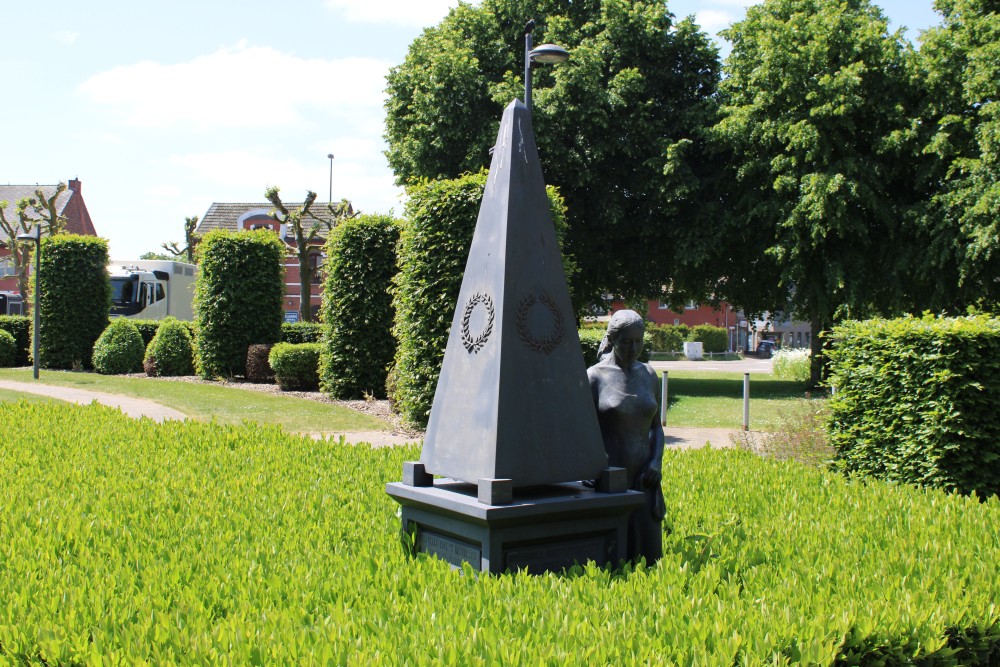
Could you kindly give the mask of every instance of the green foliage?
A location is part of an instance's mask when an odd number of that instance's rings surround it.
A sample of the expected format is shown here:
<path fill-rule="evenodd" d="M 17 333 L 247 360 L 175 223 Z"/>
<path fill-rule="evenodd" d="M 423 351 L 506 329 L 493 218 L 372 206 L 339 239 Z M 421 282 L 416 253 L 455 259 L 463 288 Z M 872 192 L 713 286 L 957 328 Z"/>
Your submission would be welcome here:
<path fill-rule="evenodd" d="M 164 320 L 145 320 L 129 318 L 138 329 L 145 345 L 148 349 L 149 344 L 153 339 Z M 192 341 L 195 337 L 195 329 L 196 327 L 194 322 L 177 320 L 170 315 L 169 319 L 172 319 L 186 329 Z"/>
<path fill-rule="evenodd" d="M 706 324 L 693 326 L 688 335 L 687 340 L 693 342 L 702 342 L 704 352 L 710 352 L 714 353 L 725 352 L 728 347 L 728 331 L 724 328 Z"/>
<path fill-rule="evenodd" d="M 111 288 L 106 269 L 108 262 L 108 244 L 105 239 L 89 236 L 60 235 L 42 239 L 40 272 L 38 276 L 41 297 L 39 301 L 41 325 L 40 346 L 40 365 L 45 368 L 68 369 L 90 367 L 94 343 L 108 325 L 111 299 Z"/>
<path fill-rule="evenodd" d="M 197 371 L 204 378 L 242 376 L 245 372 L 247 346 L 256 343 L 276 343 L 280 338 L 283 317 L 282 306 L 284 278 L 283 262 L 284 246 L 274 233 L 268 230 L 258 230 L 250 232 L 231 232 L 216 230 L 205 235 L 198 247 L 200 262 L 195 291 L 194 305 L 199 333 L 195 342 Z"/>
<path fill-rule="evenodd" d="M 172 317 L 168 317 L 160 322 L 155 334 L 146 349 L 143 365 L 148 376 L 185 376 L 194 374 L 193 339 L 191 335 L 189 323 L 180 321 Z"/>
<path fill-rule="evenodd" d="M 100 374 L 111 375 L 134 373 L 142 370 L 145 347 L 138 329 L 131 321 L 126 318 L 119 317 L 112 320 L 108 326 L 94 344 L 92 360 L 95 371 Z"/>
<path fill-rule="evenodd" d="M 935 7 L 943 17 L 943 24 L 922 33 L 915 79 L 920 82 L 923 94 L 920 123 L 923 144 L 922 159 L 910 166 L 927 187 L 928 205 L 925 209 L 918 256 L 928 265 L 918 286 L 932 297 L 926 307 L 959 310 L 966 305 L 981 303 L 992 307 L 1000 302 L 1000 288 L 995 279 L 1000 270 L 997 235 L 1000 231 L 1000 101 L 1000 9 L 995 1 L 973 0 L 937 0 Z"/>
<path fill-rule="evenodd" d="M 395 286 L 393 305 L 395 312 L 394 336 L 398 342 L 391 378 L 387 383 L 390 398 L 406 421 L 419 426 L 426 425 L 434 395 L 457 299 L 486 181 L 486 172 L 451 180 L 427 182 L 408 189 L 407 222 L 402 231 L 398 251 L 399 271 L 393 281 Z M 558 194 L 551 186 L 547 191 L 557 235 L 561 239 L 565 228 L 564 207 Z M 564 271 L 569 262 L 564 254 Z"/>
<path fill-rule="evenodd" d="M 611 572 L 592 566 L 576 567 L 566 576 L 475 576 L 430 557 L 407 558 L 399 546 L 398 506 L 384 494 L 384 483 L 399 479 L 401 464 L 418 456 L 417 448 L 346 447 L 283 434 L 273 427 L 134 420 L 100 406 L 0 404 L 0 422 L 9 426 L 0 445 L 1 544 L 6 548 L 0 578 L 0 660 L 17 664 L 216 664 L 221 656 L 235 664 L 455 664 L 902 665 L 989 666 L 1000 648 L 998 504 L 899 485 L 865 483 L 732 450 L 668 451 L 664 457 L 663 486 L 668 514 L 664 559 L 656 566 Z"/>
<path fill-rule="evenodd" d="M 296 344 L 303 343 L 316 343 L 321 342 L 323 334 L 324 325 L 318 322 L 309 322 L 299 321 L 297 322 L 283 322 L 281 326 L 281 333 L 280 342 Z"/>
<path fill-rule="evenodd" d="M 0 367 L 8 367 L 13 366 L 17 355 L 17 351 L 16 342 L 13 335 L 5 330 L 0 329 Z"/>
<path fill-rule="evenodd" d="M 831 442 L 838 450 L 838 464 L 845 470 L 892 480 L 987 496 L 1000 493 L 1000 424 L 995 417 L 1000 409 L 1000 320 L 982 316 L 938 319 L 928 316 L 922 319 L 909 318 L 846 323 L 833 330 L 834 348 L 828 353 L 831 361 L 830 383 L 835 387 L 830 425 Z"/>
<path fill-rule="evenodd" d="M 274 372 L 275 379 L 282 390 L 314 391 L 319 388 L 319 367 L 322 344 L 316 343 L 291 344 L 286 343 L 275 344 L 269 353 L 268 360 L 271 368 Z"/>
<path fill-rule="evenodd" d="M 334 398 L 357 399 L 367 394 L 385 398 L 387 374 L 395 356 L 396 342 L 392 334 L 393 312 L 390 288 L 396 269 L 396 248 L 401 226 L 388 215 L 366 215 L 341 223 L 329 237 L 326 248 L 325 280 L 323 296 L 323 319 L 328 324 L 320 371 L 322 390 Z"/>
<path fill-rule="evenodd" d="M 404 63 L 392 69 L 388 77 L 386 112 L 387 157 L 400 183 L 413 184 L 425 178 L 453 178 L 487 164 L 503 108 L 523 94 L 523 25 L 535 17 L 534 41 L 558 43 L 573 52 L 569 61 L 558 66 L 536 67 L 533 78 L 533 125 L 547 182 L 559 187 L 571 216 L 566 248 L 582 269 L 570 281 L 581 305 L 597 301 L 607 291 L 641 294 L 658 293 L 662 286 L 664 265 L 673 266 L 687 257 L 674 253 L 673 242 L 700 201 L 680 179 L 664 179 L 665 171 L 697 171 L 704 161 L 698 145 L 682 153 L 669 150 L 675 141 L 688 137 L 714 117 L 716 104 L 713 98 L 719 75 L 718 55 L 710 39 L 688 20 L 676 22 L 661 0 L 591 2 L 486 0 L 479 5 L 456 6 L 438 26 L 425 30 L 410 46 Z"/>
<path fill-rule="evenodd" d="M 15 358 L 13 362 L 15 366 L 24 366 L 30 364 L 30 355 L 32 316 L 14 316 L 0 315 L 0 330 L 4 330 L 12 335 L 15 341 Z"/>
<path fill-rule="evenodd" d="M 913 181 L 913 158 L 917 151 L 906 103 L 914 93 L 907 67 L 907 46 L 901 32 L 890 33 L 883 12 L 866 0 L 827 2 L 820 0 L 769 0 L 748 8 L 746 18 L 723 32 L 733 45 L 719 89 L 723 116 L 708 134 L 722 164 L 715 181 L 721 206 L 711 227 L 718 232 L 713 257 L 723 259 L 730 276 L 742 276 L 724 285 L 721 293 L 752 311 L 782 309 L 786 303 L 797 318 L 815 323 L 813 333 L 844 316 L 860 317 L 906 305 L 914 292 L 905 261 L 919 253 L 907 252 L 909 208 L 917 194 Z"/>
<path fill-rule="evenodd" d="M 647 323 L 646 327 L 650 340 L 650 345 L 651 351 L 664 352 L 677 352 L 683 350 L 683 343 L 688 337 L 690 330 L 686 325 L 674 325 Z"/>
<path fill-rule="evenodd" d="M 772 371 L 775 376 L 807 383 L 810 378 L 810 369 L 811 365 L 810 350 L 804 348 L 796 349 L 788 349 L 782 348 L 773 354 Z"/>

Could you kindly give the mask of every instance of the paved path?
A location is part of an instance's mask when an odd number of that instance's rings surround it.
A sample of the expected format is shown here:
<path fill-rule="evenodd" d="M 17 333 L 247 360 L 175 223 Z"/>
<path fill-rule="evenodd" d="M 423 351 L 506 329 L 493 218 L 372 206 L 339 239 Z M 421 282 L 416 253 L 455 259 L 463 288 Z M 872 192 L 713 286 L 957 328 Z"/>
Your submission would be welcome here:
<path fill-rule="evenodd" d="M 166 419 L 185 420 L 187 415 L 179 411 L 148 400 L 67 387 L 23 382 L 4 381 L 0 379 L 0 389 L 36 394 L 69 402 L 86 405 L 96 402 L 108 406 L 117 408 L 127 415 L 134 418 L 147 417 L 161 423 Z"/>

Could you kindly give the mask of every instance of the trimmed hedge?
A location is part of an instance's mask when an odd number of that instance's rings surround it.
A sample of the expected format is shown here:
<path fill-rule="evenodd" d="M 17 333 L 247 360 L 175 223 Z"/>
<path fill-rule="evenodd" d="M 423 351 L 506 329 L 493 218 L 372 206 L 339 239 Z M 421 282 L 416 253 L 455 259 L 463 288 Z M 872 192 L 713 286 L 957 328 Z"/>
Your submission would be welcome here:
<path fill-rule="evenodd" d="M 323 295 L 323 317 L 327 330 L 320 366 L 321 389 L 329 395 L 341 399 L 361 399 L 367 394 L 380 398 L 385 398 L 387 374 L 395 356 L 396 342 L 392 334 L 393 312 L 390 288 L 396 269 L 396 248 L 400 234 L 400 225 L 389 215 L 365 215 L 341 223 L 329 236 L 326 247 L 327 260 L 324 266 L 326 276 Z"/>
<path fill-rule="evenodd" d="M 275 379 L 274 373 L 270 366 L 268 359 L 273 346 L 269 344 L 253 344 L 248 347 L 246 367 L 246 381 L 253 383 L 273 383 Z"/>
<path fill-rule="evenodd" d="M 396 409 L 407 423 L 423 427 L 428 420 L 451 324 L 478 215 L 487 174 L 485 170 L 477 174 L 468 174 L 456 179 L 424 182 L 408 190 L 407 221 L 402 230 L 398 253 L 399 272 L 394 279 L 395 335 L 398 345 L 387 388 Z M 550 186 L 547 190 L 557 235 L 561 243 L 565 230 L 565 205 L 556 190 Z M 571 259 L 564 254 L 564 269 L 570 282 L 575 268 Z"/>
<path fill-rule="evenodd" d="M 77 235 L 58 235 L 42 239 L 39 281 L 41 295 L 39 309 L 42 330 L 39 340 L 41 366 L 46 368 L 75 369 L 90 368 L 94 343 L 108 326 L 111 300 L 111 284 L 107 273 L 108 255 L 108 242 L 98 237 Z"/>
<path fill-rule="evenodd" d="M 300 344 L 278 343 L 271 349 L 268 360 L 276 381 L 282 390 L 313 391 L 319 389 L 319 362 L 322 345 L 318 343 L 308 343 Z"/>
<path fill-rule="evenodd" d="M 204 378 L 243 376 L 246 370 L 246 358 L 249 345 L 256 343 L 276 343 L 280 340 L 283 317 L 284 263 L 285 247 L 272 231 L 262 229 L 248 232 L 212 231 L 205 235 L 198 246 L 199 266 L 194 302 L 198 332 L 195 342 L 197 371 Z"/>
<path fill-rule="evenodd" d="M 724 328 L 706 324 L 693 326 L 686 340 L 692 342 L 702 342 L 704 352 L 719 353 L 727 351 L 728 343 L 728 332 Z"/>
<path fill-rule="evenodd" d="M 830 361 L 829 383 L 837 388 L 831 401 L 830 442 L 838 449 L 837 464 L 844 470 L 891 480 L 987 496 L 1000 494 L 1000 355 L 1000 320 L 983 316 L 938 319 L 930 316 L 921 319 L 911 318 L 844 323 L 833 330 L 834 347 L 826 353 Z"/>
<path fill-rule="evenodd" d="M 606 323 L 604 328 L 599 330 L 594 328 L 582 328 L 578 331 L 584 358 L 584 363 L 587 368 L 597 363 L 597 353 L 606 330 Z M 650 357 L 651 345 L 651 337 L 648 325 L 644 335 L 644 340 L 643 347 L 639 356 L 639 361 L 648 362 Z"/>
<path fill-rule="evenodd" d="M 15 341 L 15 351 L 14 366 L 25 366 L 31 363 L 30 349 L 31 343 L 32 316 L 6 315 L 0 315 L 0 330 L 6 331 L 12 335 Z"/>
<path fill-rule="evenodd" d="M 476 576 L 432 557 L 406 558 L 399 544 L 398 506 L 384 492 L 385 482 L 399 480 L 402 462 L 419 456 L 418 447 L 340 446 L 285 434 L 277 426 L 134 420 L 103 406 L 0 404 L 0 450 L 7 474 L 0 475 L 0 543 L 5 547 L 0 582 L 0 661 L 16 664 L 231 664 L 668 665 L 995 665 L 1000 646 L 1000 540 L 1000 503 L 876 481 L 861 482 L 732 449 L 664 453 L 663 485 L 667 514 L 663 559 L 654 567 L 609 571 L 592 566 L 576 567 L 567 575 Z"/>
<path fill-rule="evenodd" d="M 180 321 L 172 317 L 168 317 L 158 323 L 155 334 L 147 346 L 143 364 L 145 372 L 151 376 L 185 376 L 194 374 L 194 358 L 193 341 L 190 331 L 190 323 Z"/>
<path fill-rule="evenodd" d="M 9 367 L 14 365 L 17 354 L 16 342 L 13 336 L 5 330 L 0 329 L 0 367 Z"/>
<path fill-rule="evenodd" d="M 648 323 L 646 329 L 650 339 L 650 346 L 652 351 L 661 352 L 678 352 L 683 350 L 683 344 L 690 334 L 690 328 L 686 325 L 676 325 Z"/>
<path fill-rule="evenodd" d="M 296 344 L 305 343 L 317 343 L 321 342 L 324 330 L 324 325 L 318 322 L 309 322 L 299 321 L 297 322 L 283 322 L 281 326 L 281 331 L 280 342 Z"/>
<path fill-rule="evenodd" d="M 172 316 L 169 316 L 163 320 L 145 320 L 129 318 L 139 330 L 147 349 L 149 344 L 153 339 L 162 323 L 167 319 L 172 319 L 182 325 L 188 332 L 191 339 L 195 339 L 195 323 L 191 321 L 186 321 L 178 320 Z"/>
<path fill-rule="evenodd" d="M 112 375 L 134 373 L 143 370 L 143 363 L 145 347 L 138 329 L 128 318 L 115 317 L 94 344 L 92 359 L 95 371 L 100 374 Z"/>

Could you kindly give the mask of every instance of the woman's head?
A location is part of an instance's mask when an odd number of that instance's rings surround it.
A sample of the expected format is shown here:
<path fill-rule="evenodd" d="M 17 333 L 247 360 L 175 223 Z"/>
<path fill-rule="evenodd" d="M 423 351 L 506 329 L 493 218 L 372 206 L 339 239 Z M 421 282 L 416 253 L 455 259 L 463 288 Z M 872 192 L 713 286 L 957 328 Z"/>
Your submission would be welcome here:
<path fill-rule="evenodd" d="M 613 351 L 616 362 L 626 365 L 630 365 L 637 360 L 642 348 L 645 322 L 641 315 L 632 310 L 622 310 L 614 313 L 609 322 L 607 331 L 599 351 L 599 358 Z"/>

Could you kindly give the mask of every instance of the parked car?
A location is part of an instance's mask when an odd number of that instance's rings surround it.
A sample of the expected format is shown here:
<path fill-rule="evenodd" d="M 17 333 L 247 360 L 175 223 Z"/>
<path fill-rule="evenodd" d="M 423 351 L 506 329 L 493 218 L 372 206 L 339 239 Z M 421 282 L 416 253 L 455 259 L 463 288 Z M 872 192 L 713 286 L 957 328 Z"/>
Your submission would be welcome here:
<path fill-rule="evenodd" d="M 774 340 L 760 340 L 754 354 L 759 358 L 769 359 L 773 356 L 774 350 L 778 348 Z"/>

